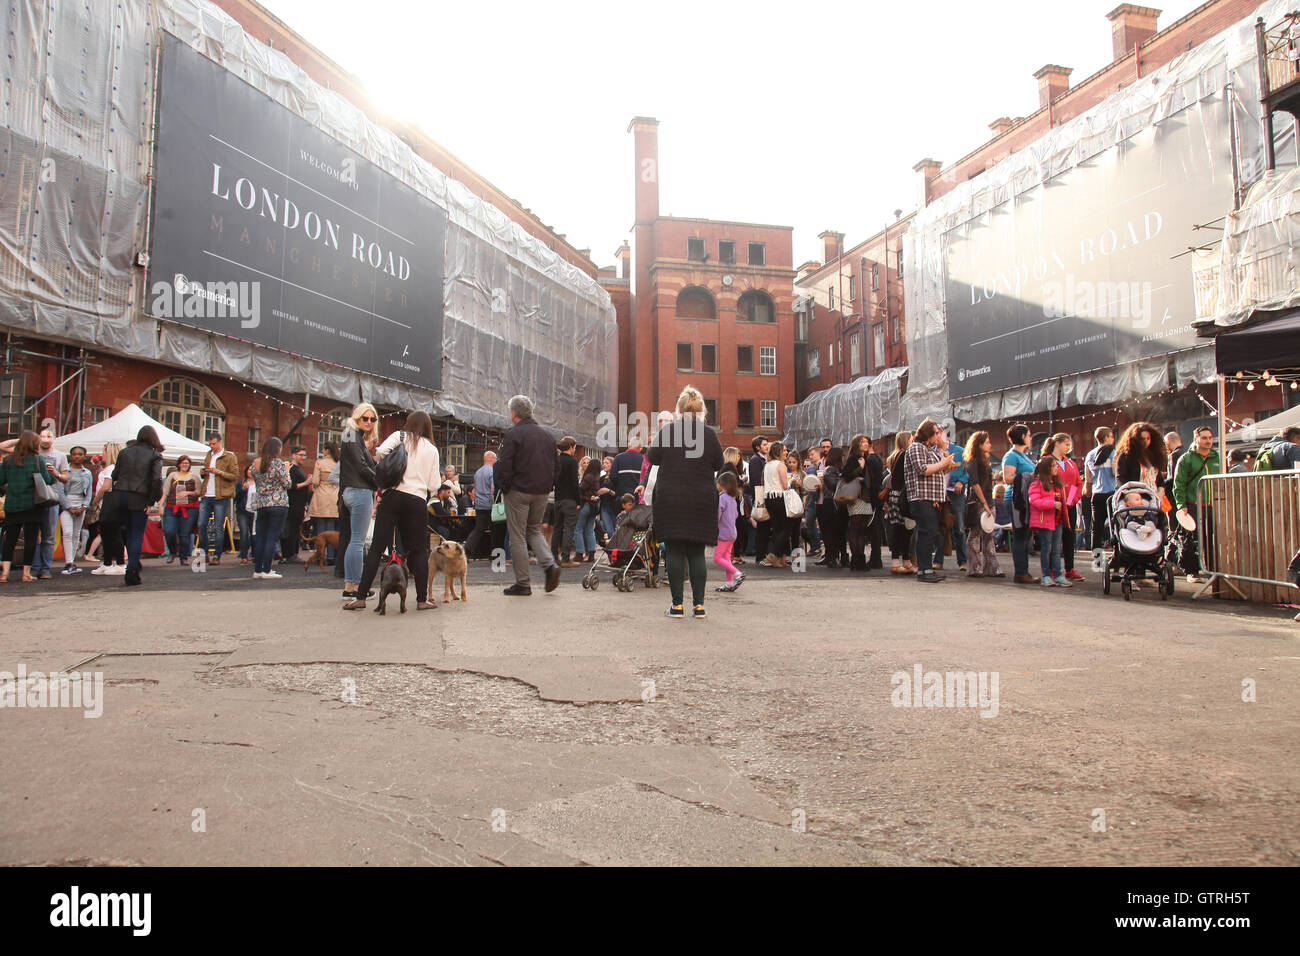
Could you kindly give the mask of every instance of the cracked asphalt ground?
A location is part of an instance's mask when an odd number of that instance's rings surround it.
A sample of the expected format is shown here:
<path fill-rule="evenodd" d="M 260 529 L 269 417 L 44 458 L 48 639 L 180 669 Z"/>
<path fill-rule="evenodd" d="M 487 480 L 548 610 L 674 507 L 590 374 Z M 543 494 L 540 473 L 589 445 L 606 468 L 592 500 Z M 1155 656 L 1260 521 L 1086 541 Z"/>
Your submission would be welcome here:
<path fill-rule="evenodd" d="M 709 595 L 707 621 L 665 620 L 666 590 L 583 591 L 573 569 L 555 595 L 501 596 L 505 578 L 480 562 L 472 567 L 469 599 L 431 612 L 342 613 L 334 578 L 293 567 L 280 582 L 253 582 L 246 567 L 222 565 L 201 578 L 177 567 L 147 566 L 142 589 L 88 576 L 0 589 L 0 670 L 101 672 L 105 684 L 103 717 L 56 709 L 0 708 L 0 863 L 7 864 L 862 864 L 1274 864 L 1300 864 L 1300 735 L 1300 627 L 1281 609 L 1208 599 L 1193 603 L 1185 586 L 1168 604 L 1146 590 L 1127 603 L 1090 581 L 1068 593 L 965 578 L 923 587 L 906 577 L 756 570 L 736 595 Z M 894 707 L 892 674 L 922 670 L 997 673 L 997 716 L 969 707 Z M 1253 681 L 1255 702 L 1243 701 L 1243 681 Z"/>

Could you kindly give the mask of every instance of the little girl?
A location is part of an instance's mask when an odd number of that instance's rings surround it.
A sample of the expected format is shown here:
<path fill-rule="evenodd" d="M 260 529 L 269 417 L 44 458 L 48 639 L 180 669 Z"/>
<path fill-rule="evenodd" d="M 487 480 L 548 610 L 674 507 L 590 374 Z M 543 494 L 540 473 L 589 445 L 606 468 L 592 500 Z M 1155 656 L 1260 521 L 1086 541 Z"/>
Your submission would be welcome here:
<path fill-rule="evenodd" d="M 726 572 L 726 584 L 714 589 L 720 592 L 734 592 L 743 582 L 746 574 L 738 571 L 731 561 L 731 554 L 737 535 L 736 529 L 739 487 L 735 474 L 729 471 L 718 474 L 716 486 L 719 490 L 718 509 L 718 532 L 713 561 Z"/>
<path fill-rule="evenodd" d="M 1046 587 L 1072 587 L 1062 570 L 1062 542 L 1065 519 L 1064 486 L 1057 461 L 1054 457 L 1047 456 L 1038 463 L 1028 489 L 1030 518 L 1029 528 L 1036 529 L 1039 543 L 1042 575 L 1041 584 Z"/>

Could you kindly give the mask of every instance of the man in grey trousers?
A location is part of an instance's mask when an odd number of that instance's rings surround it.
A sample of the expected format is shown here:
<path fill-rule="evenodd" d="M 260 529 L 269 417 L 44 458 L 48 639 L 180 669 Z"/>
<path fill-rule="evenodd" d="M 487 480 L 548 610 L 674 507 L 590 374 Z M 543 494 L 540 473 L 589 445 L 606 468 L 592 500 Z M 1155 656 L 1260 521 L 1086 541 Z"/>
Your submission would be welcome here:
<path fill-rule="evenodd" d="M 541 525 L 549 496 L 555 483 L 557 467 L 557 450 L 554 438 L 532 418 L 533 402 L 527 396 L 515 395 L 508 403 L 514 426 L 506 434 L 497 465 L 497 487 L 503 493 L 516 583 L 503 591 L 509 596 L 527 596 L 531 594 L 528 554 L 530 547 L 546 574 L 546 592 L 553 591 L 559 584 L 561 570 L 541 532 Z"/>

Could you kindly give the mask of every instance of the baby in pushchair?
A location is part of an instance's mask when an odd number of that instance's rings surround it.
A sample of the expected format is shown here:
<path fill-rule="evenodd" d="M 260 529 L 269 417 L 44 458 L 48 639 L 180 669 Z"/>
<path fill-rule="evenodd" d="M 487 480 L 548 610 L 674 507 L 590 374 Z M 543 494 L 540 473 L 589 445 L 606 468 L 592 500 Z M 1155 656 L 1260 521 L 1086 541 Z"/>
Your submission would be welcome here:
<path fill-rule="evenodd" d="M 1114 552 L 1107 562 L 1103 580 L 1105 592 L 1109 594 L 1111 581 L 1119 580 L 1126 599 L 1132 587 L 1138 586 L 1150 576 L 1159 583 L 1162 598 L 1167 598 L 1173 591 L 1173 580 L 1163 552 L 1168 524 L 1161 506 L 1160 492 L 1150 485 L 1140 482 L 1127 482 L 1117 489 L 1111 499 L 1110 531 L 1114 544 Z"/>

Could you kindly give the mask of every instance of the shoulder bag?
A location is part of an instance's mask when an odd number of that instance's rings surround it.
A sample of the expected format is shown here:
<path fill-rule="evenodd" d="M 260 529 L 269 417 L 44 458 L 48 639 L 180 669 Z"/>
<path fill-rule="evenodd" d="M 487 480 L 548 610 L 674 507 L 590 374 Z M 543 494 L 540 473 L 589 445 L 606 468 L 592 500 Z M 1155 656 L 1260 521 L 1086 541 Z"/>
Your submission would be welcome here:
<path fill-rule="evenodd" d="M 769 520 L 770 516 L 765 504 L 766 498 L 764 486 L 760 484 L 755 486 L 754 503 L 751 512 L 751 517 L 756 521 L 760 522 Z"/>
<path fill-rule="evenodd" d="M 377 462 L 375 466 L 375 479 L 376 487 L 381 491 L 395 488 L 403 479 L 407 465 L 407 451 L 404 434 L 400 432 L 398 446 Z"/>
<path fill-rule="evenodd" d="M 53 485 L 48 484 L 45 480 L 43 460 L 37 470 L 32 476 L 34 484 L 34 506 L 40 508 L 58 504 L 59 496 Z"/>
<path fill-rule="evenodd" d="M 804 505 L 802 496 L 799 490 L 792 486 L 784 490 L 783 495 L 787 518 L 799 517 L 803 515 L 804 509 Z"/>
<path fill-rule="evenodd" d="M 505 505 L 500 492 L 498 492 L 492 505 L 491 512 L 491 521 L 494 523 L 504 523 L 507 519 Z"/>

